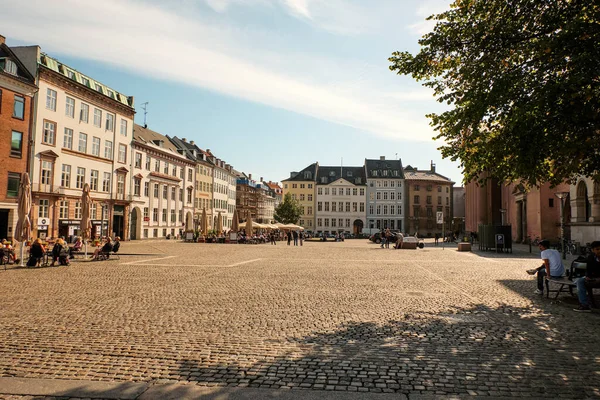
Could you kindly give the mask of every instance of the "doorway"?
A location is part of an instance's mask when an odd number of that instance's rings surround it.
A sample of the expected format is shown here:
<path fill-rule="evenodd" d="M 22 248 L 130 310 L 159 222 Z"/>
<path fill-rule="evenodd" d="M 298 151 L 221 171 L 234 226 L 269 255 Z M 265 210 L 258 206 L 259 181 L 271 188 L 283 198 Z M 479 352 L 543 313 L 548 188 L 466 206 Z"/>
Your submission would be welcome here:
<path fill-rule="evenodd" d="M 8 228 L 9 214 L 10 210 L 5 209 L 1 209 L 3 210 L 0 210 L 0 240 L 8 238 Z"/>

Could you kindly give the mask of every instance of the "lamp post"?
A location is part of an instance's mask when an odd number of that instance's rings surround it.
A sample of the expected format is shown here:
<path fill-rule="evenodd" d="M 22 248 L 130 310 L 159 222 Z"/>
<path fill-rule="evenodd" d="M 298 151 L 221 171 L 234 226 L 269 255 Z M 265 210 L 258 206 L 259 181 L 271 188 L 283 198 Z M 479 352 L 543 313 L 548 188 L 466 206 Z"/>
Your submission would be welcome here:
<path fill-rule="evenodd" d="M 506 214 L 507 210 L 505 209 L 500 209 L 501 217 L 501 225 L 504 226 L 506 221 Z"/>
<path fill-rule="evenodd" d="M 564 215 L 563 217 L 564 203 L 565 199 L 569 196 L 569 192 L 559 192 L 555 193 L 555 195 L 560 201 L 560 220 L 561 242 L 561 247 L 562 251 L 563 259 L 566 259 L 565 236 L 564 238 Z"/>

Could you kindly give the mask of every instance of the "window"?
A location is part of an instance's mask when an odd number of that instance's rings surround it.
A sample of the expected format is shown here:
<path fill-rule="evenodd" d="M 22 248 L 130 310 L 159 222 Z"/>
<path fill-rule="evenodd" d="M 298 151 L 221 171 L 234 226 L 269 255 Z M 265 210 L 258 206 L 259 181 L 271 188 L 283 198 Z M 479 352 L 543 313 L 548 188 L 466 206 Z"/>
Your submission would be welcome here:
<path fill-rule="evenodd" d="M 449 199 L 447 196 L 446 201 L 446 205 L 449 205 Z"/>
<path fill-rule="evenodd" d="M 13 117 L 16 118 L 23 120 L 24 118 L 24 107 L 25 101 L 24 97 L 15 94 L 14 98 Z"/>
<path fill-rule="evenodd" d="M 54 90 L 48 88 L 47 91 L 46 104 L 46 108 L 52 110 L 52 111 L 56 111 L 57 92 Z"/>
<path fill-rule="evenodd" d="M 48 121 L 44 121 L 44 130 L 42 139 L 42 143 L 50 145 L 54 145 L 55 143 L 55 139 L 56 125 L 54 122 Z"/>
<path fill-rule="evenodd" d="M 155 169 L 154 167 L 155 172 L 160 172 L 160 160 L 156 159 L 158 160 L 155 160 Z"/>
<path fill-rule="evenodd" d="M 426 204 L 432 204 L 432 196 L 427 196 L 426 199 Z"/>
<path fill-rule="evenodd" d="M 317 205 L 317 211 L 320 212 L 323 210 L 322 203 L 323 202 L 318 202 Z"/>
<path fill-rule="evenodd" d="M 317 218 L 317 226 L 320 226 L 318 227 L 322 226 L 322 218 Z"/>
<path fill-rule="evenodd" d="M 300 184 L 300 188 L 303 189 L 305 188 L 305 184 Z"/>
<path fill-rule="evenodd" d="M 420 190 L 420 186 L 418 185 L 414 185 L 414 189 L 415 191 L 419 191 Z"/>
<path fill-rule="evenodd" d="M 381 200 L 381 192 L 377 192 L 376 195 L 377 200 Z"/>
<path fill-rule="evenodd" d="M 167 199 L 168 197 L 168 186 L 164 185 L 163 188 L 163 192 L 162 197 L 163 199 Z"/>
<path fill-rule="evenodd" d="M 150 186 L 149 182 L 145 182 L 144 185 L 144 195 L 145 197 L 149 197 L 149 186 Z"/>
<path fill-rule="evenodd" d="M 177 175 L 177 166 L 174 165 L 172 171 L 172 176 L 176 177 Z"/>
<path fill-rule="evenodd" d="M 82 217 L 82 210 L 81 203 L 82 202 L 79 201 L 75 202 L 75 209 L 74 218 L 77 219 L 81 219 Z"/>
<path fill-rule="evenodd" d="M 143 217 L 145 221 L 148 217 L 149 219 L 149 209 L 148 207 L 144 207 L 143 212 Z"/>
<path fill-rule="evenodd" d="M 104 157 L 108 159 L 112 160 L 113 156 L 113 145 L 112 141 L 105 140 L 105 148 Z"/>
<path fill-rule="evenodd" d="M 9 172 L 8 175 L 7 193 L 7 197 L 13 198 L 17 198 L 18 196 L 19 189 L 20 183 L 20 174 L 16 173 L 13 173 Z"/>
<path fill-rule="evenodd" d="M 111 173 L 109 172 L 104 172 L 103 177 L 103 182 L 102 191 L 104 192 L 108 192 L 110 191 L 111 179 Z"/>
<path fill-rule="evenodd" d="M 68 217 L 68 213 L 69 203 L 70 202 L 62 200 L 64 201 L 60 201 L 59 210 L 59 219 L 67 219 Z"/>
<path fill-rule="evenodd" d="M 114 132 L 114 121 L 115 117 L 113 114 L 107 113 L 106 114 L 106 118 L 105 129 L 109 131 Z"/>
<path fill-rule="evenodd" d="M 308 194 L 307 196 L 307 200 L 310 201 L 314 200 L 313 199 L 313 195 L 312 194 Z"/>
<path fill-rule="evenodd" d="M 49 216 L 49 200 L 47 199 L 41 199 L 39 200 L 39 204 L 38 217 L 41 218 L 48 218 Z"/>
<path fill-rule="evenodd" d="M 73 130 L 69 128 L 65 128 L 64 130 L 63 147 L 63 148 L 72 149 L 73 139 Z"/>
<path fill-rule="evenodd" d="M 153 194 L 154 198 L 158 198 L 159 196 L 159 184 L 155 183 L 154 186 Z"/>
<path fill-rule="evenodd" d="M 158 221 L 158 208 L 153 208 L 153 221 Z M 155 230 L 155 236 L 156 234 L 156 228 Z"/>
<path fill-rule="evenodd" d="M 169 171 L 169 163 L 167 162 L 165 162 L 164 165 L 163 173 L 166 175 L 168 175 Z"/>
<path fill-rule="evenodd" d="M 102 111 L 99 109 L 95 108 L 94 111 L 94 126 L 102 128 Z"/>
<path fill-rule="evenodd" d="M 126 160 L 127 146 L 124 144 L 119 144 L 119 148 L 118 161 L 125 164 Z"/>
<path fill-rule="evenodd" d="M 90 82 L 88 78 L 82 76 L 81 79 L 82 80 L 82 84 L 83 84 L 88 87 L 92 87 L 91 86 Z"/>
<path fill-rule="evenodd" d="M 395 205 L 390 205 L 390 214 L 393 215 L 395 214 Z"/>
<path fill-rule="evenodd" d="M 305 194 L 300 194 L 300 201 L 305 201 Z"/>
<path fill-rule="evenodd" d="M 93 137 L 92 144 L 92 155 L 97 156 L 101 155 L 100 154 L 100 148 L 101 142 L 100 138 L 96 137 Z"/>
<path fill-rule="evenodd" d="M 91 170 L 90 181 L 90 190 L 96 191 L 98 190 L 98 186 L 99 172 L 96 170 Z"/>
<path fill-rule="evenodd" d="M 331 190 L 331 194 L 334 196 L 338 195 L 337 194 L 337 192 L 336 188 L 332 188 Z M 340 189 L 340 195 L 343 195 L 343 189 Z"/>
<path fill-rule="evenodd" d="M 150 156 L 146 156 L 146 160 L 145 167 L 146 170 L 150 170 L 151 168 L 151 158 Z"/>
<path fill-rule="evenodd" d="M 390 200 L 395 200 L 395 192 L 390 192 Z"/>
<path fill-rule="evenodd" d="M 11 140 L 11 149 L 10 156 L 12 157 L 16 157 L 21 158 L 22 156 L 22 132 L 12 131 Z"/>
<path fill-rule="evenodd" d="M 124 199 L 125 187 L 125 175 L 120 173 L 117 177 L 117 195 L 119 199 Z"/>
<path fill-rule="evenodd" d="M 185 168 L 183 166 L 180 171 L 180 179 L 184 179 Z"/>
<path fill-rule="evenodd" d="M 188 188 L 187 191 L 187 203 L 192 203 L 192 188 Z"/>
<path fill-rule="evenodd" d="M 88 123 L 89 119 L 89 105 L 85 104 L 86 103 L 81 103 L 80 114 L 80 121 L 83 122 Z"/>
<path fill-rule="evenodd" d="M 329 195 L 329 188 L 325 188 L 324 190 L 324 194 L 327 195 Z"/>
<path fill-rule="evenodd" d="M 438 196 L 437 200 L 437 204 L 440 205 L 442 204 L 442 197 L 440 196 Z"/>
<path fill-rule="evenodd" d="M 76 188 L 81 189 L 83 188 L 85 181 L 85 168 L 79 167 L 77 168 L 76 183 Z"/>
<path fill-rule="evenodd" d="M 127 136 L 127 120 L 121 119 L 120 128 L 120 134 L 123 136 Z"/>
<path fill-rule="evenodd" d="M 80 132 L 79 134 L 79 138 L 78 151 L 84 153 L 86 153 L 87 149 L 87 134 Z"/>
<path fill-rule="evenodd" d="M 66 97 L 65 111 L 65 115 L 71 118 L 74 118 L 75 103 L 75 99 L 68 97 Z"/>
<path fill-rule="evenodd" d="M 171 200 L 174 201 L 176 200 L 176 189 L 177 188 L 173 187 L 171 189 Z"/>
<path fill-rule="evenodd" d="M 366 189 L 362 188 L 360 190 L 360 196 L 364 196 L 365 194 L 365 190 Z"/>
<path fill-rule="evenodd" d="M 336 220 L 337 219 L 333 218 L 331 220 L 331 227 L 336 227 Z"/>
<path fill-rule="evenodd" d="M 383 200 L 388 200 L 388 192 L 383 192 Z"/>
<path fill-rule="evenodd" d="M 64 164 L 62 165 L 61 180 L 61 186 L 64 187 L 69 188 L 70 186 L 71 166 L 69 165 Z"/>
<path fill-rule="evenodd" d="M 18 74 L 18 69 L 16 63 L 9 59 L 7 59 L 6 58 L 4 67 L 3 69 L 6 73 L 17 76 Z"/>
<path fill-rule="evenodd" d="M 142 154 L 140 153 L 135 153 L 135 167 L 141 169 L 142 165 Z"/>
<path fill-rule="evenodd" d="M 352 205 L 352 210 L 353 212 L 357 212 L 358 210 L 358 204 L 357 202 L 353 202 Z"/>
<path fill-rule="evenodd" d="M 188 181 L 192 181 L 193 179 L 193 169 L 188 169 Z"/>
<path fill-rule="evenodd" d="M 312 215 L 313 213 L 313 208 L 312 206 L 308 206 L 307 209 L 307 215 Z"/>
<path fill-rule="evenodd" d="M 90 206 L 90 218 L 92 219 L 96 219 L 97 213 L 97 203 L 92 202 Z"/>
<path fill-rule="evenodd" d="M 346 202 L 345 205 L 345 210 L 346 212 L 350 212 L 350 202 Z"/>
<path fill-rule="evenodd" d="M 45 185 L 49 185 L 52 184 L 52 164 L 51 162 L 46 160 L 42 160 L 41 175 L 41 183 Z"/>
<path fill-rule="evenodd" d="M 419 195 L 415 195 L 414 198 L 414 204 L 418 204 L 420 203 L 420 199 Z"/>
<path fill-rule="evenodd" d="M 101 93 L 103 93 L 103 89 L 101 85 L 97 83 L 95 85 L 95 90 Z"/>
<path fill-rule="evenodd" d="M 332 212 L 336 212 L 337 211 L 336 207 L 336 203 L 334 202 L 332 202 L 331 212 L 332 210 Z M 341 209 L 340 211 L 342 211 Z"/>
<path fill-rule="evenodd" d="M 438 192 L 442 192 L 442 187 L 441 186 L 437 186 L 437 190 Z"/>
<path fill-rule="evenodd" d="M 167 222 L 167 209 L 162 209 L 162 222 Z"/>
<path fill-rule="evenodd" d="M 171 212 L 171 223 L 175 223 L 176 221 L 176 210 L 172 209 Z"/>
<path fill-rule="evenodd" d="M 554 207 L 554 200 L 555 199 L 551 198 L 549 200 L 549 207 L 552 208 Z"/>

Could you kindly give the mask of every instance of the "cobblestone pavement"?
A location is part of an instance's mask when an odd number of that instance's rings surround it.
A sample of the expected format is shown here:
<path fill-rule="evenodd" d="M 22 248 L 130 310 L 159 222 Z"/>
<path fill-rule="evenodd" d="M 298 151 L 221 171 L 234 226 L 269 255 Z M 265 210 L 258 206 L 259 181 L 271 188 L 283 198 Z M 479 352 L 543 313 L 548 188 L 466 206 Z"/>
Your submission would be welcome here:
<path fill-rule="evenodd" d="M 586 398 L 600 396 L 600 313 L 581 314 L 571 311 L 577 302 L 566 294 L 556 302 L 532 294 L 536 283 L 524 271 L 541 263 L 527 253 L 503 254 L 457 252 L 455 248 L 428 247 L 417 250 L 385 250 L 362 239 L 340 243 L 305 243 L 303 247 L 260 245 L 189 244 L 171 241 L 127 242 L 122 245 L 123 254 L 120 261 L 93 262 L 75 261 L 71 267 L 0 270 L 0 376 L 115 381 L 185 382 L 205 386 L 238 386 L 365 392 L 419 394 Z"/>

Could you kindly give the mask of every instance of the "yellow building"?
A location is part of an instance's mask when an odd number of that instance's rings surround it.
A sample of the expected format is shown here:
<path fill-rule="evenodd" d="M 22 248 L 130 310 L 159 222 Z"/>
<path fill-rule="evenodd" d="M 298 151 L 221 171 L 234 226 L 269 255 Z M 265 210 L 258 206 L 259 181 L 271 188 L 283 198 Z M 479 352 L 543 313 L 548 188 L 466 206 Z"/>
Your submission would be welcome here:
<path fill-rule="evenodd" d="M 290 193 L 292 197 L 297 200 L 302 208 L 302 214 L 298 223 L 308 231 L 314 231 L 315 227 L 315 220 L 316 210 L 315 205 L 316 197 L 315 193 L 316 185 L 316 178 L 318 170 L 318 163 L 314 163 L 299 172 L 291 172 L 290 178 L 282 181 L 283 187 L 283 194 L 284 198 L 287 193 Z"/>

